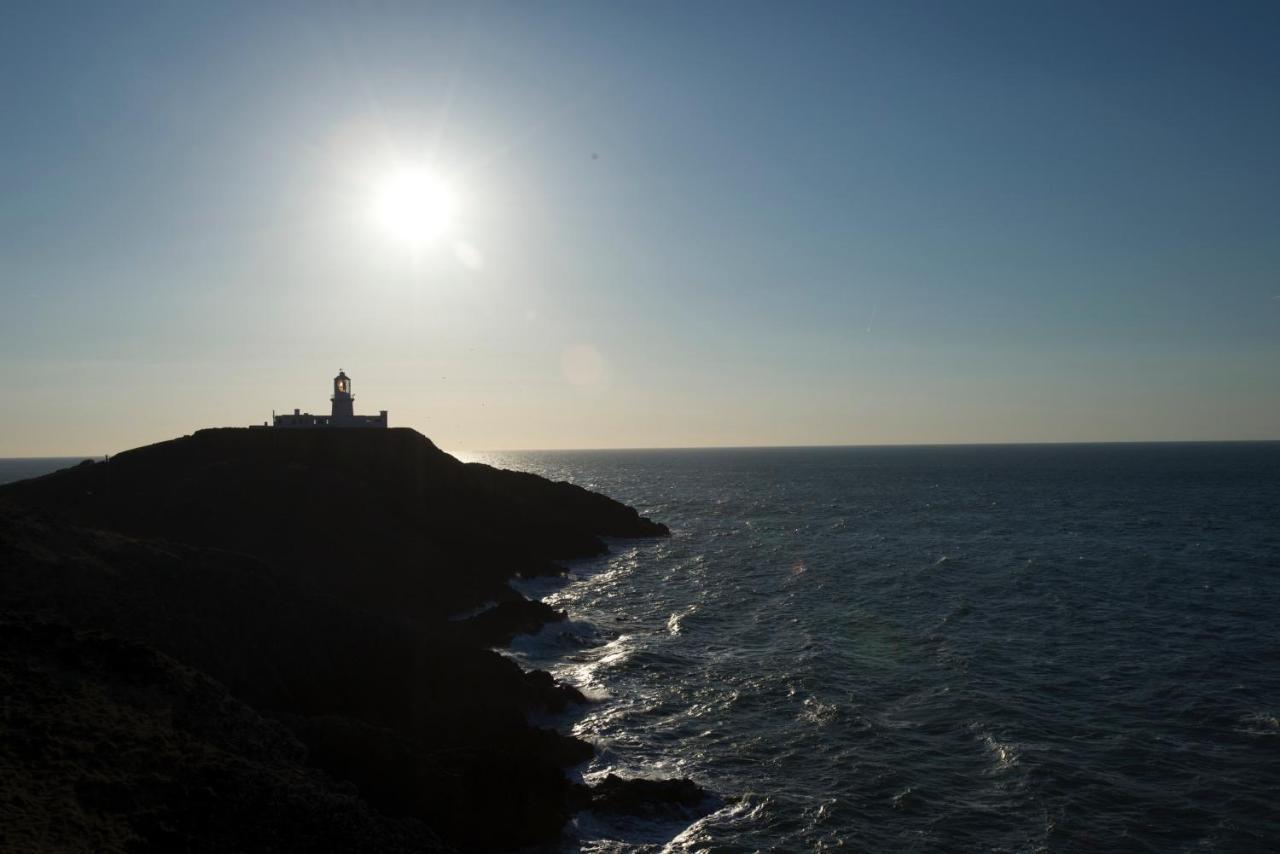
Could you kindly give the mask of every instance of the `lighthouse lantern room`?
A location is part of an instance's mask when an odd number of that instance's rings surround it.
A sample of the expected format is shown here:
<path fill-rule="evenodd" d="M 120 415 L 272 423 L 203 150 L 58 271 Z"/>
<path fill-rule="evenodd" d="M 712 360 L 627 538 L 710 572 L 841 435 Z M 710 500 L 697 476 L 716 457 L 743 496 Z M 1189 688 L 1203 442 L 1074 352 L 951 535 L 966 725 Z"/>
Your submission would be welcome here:
<path fill-rule="evenodd" d="M 350 380 L 340 368 L 339 374 L 333 379 L 332 414 L 332 418 L 353 418 L 353 397 L 350 393 Z"/>

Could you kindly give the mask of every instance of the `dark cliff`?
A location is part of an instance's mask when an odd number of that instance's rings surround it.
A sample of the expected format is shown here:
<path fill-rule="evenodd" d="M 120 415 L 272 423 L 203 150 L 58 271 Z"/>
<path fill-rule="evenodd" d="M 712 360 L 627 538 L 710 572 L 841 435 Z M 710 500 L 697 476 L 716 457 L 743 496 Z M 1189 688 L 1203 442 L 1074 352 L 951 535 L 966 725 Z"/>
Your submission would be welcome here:
<path fill-rule="evenodd" d="M 533 475 L 460 462 L 411 429 L 309 431 L 216 429 L 118 454 L 108 462 L 92 463 L 4 487 L 0 491 L 27 506 L 52 511 L 77 524 L 255 555 L 307 582 L 378 609 L 431 618 L 507 596 L 506 579 L 514 575 L 551 571 L 554 561 L 604 552 L 599 536 L 626 537 L 660 536 L 667 530 L 613 500 L 566 483 L 554 483 Z"/>
<path fill-rule="evenodd" d="M 4 827 L 38 827 L 73 802 L 89 827 L 114 826 L 114 837 L 44 840 L 73 850 L 160 849 L 178 839 L 191 851 L 228 845 L 213 828 L 237 820 L 249 828 L 234 841 L 241 850 L 269 849 L 295 823 L 313 822 L 301 847 L 324 851 L 359 833 L 382 850 L 420 850 L 444 842 L 470 851 L 507 848 L 555 838 L 576 796 L 560 770 L 591 755 L 579 740 L 527 725 L 528 714 L 582 699 L 543 673 L 527 673 L 477 643 L 494 632 L 447 621 L 447 615 L 491 601 L 519 604 L 506 580 L 514 574 L 554 571 L 554 561 L 602 552 L 601 537 L 659 536 L 665 529 L 606 497 L 525 474 L 462 464 L 413 431 L 208 430 L 0 489 L 0 601 L 11 634 L 29 647 L 47 635 L 75 654 L 41 653 L 65 672 L 30 686 L 33 670 L 11 652 L 0 675 L 19 699 L 5 708 L 7 739 L 0 741 L 0 761 L 22 790 L 7 803 Z M 86 770 L 133 737 L 116 732 L 122 720 L 145 720 L 127 704 L 149 680 L 148 708 L 170 744 L 191 736 L 163 709 L 182 709 L 231 733 L 210 769 L 183 761 L 121 762 L 107 797 L 58 776 L 100 778 Z M 127 692 L 103 645 L 113 638 L 142 646 L 150 656 Z M 338 804 L 318 820 L 301 808 L 309 801 Z M 258 750 L 254 726 L 276 739 L 269 751 Z M 80 686 L 66 696 L 49 694 L 48 681 Z M 173 677 L 172 668 L 193 668 L 200 681 Z M 511 608 L 536 625 L 538 609 Z M 257 796 L 245 796 L 241 777 L 255 781 Z M 340 824 L 345 834 L 323 832 L 324 821 Z M 58 749 L 30 752 L 31 739 Z M 52 702 L 61 718 L 41 718 Z"/>

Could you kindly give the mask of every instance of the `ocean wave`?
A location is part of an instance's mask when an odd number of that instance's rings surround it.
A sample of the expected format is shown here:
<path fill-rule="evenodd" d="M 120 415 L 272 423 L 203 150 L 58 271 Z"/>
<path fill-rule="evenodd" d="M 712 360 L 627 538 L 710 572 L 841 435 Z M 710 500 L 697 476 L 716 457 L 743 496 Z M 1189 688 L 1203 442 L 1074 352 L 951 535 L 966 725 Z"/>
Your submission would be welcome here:
<path fill-rule="evenodd" d="M 760 820 L 770 804 L 770 797 L 748 794 L 726 804 L 718 810 L 690 824 L 671 840 L 663 850 L 668 851 L 683 851 L 700 850 L 716 841 L 716 838 L 736 825 L 749 825 Z"/>
<path fill-rule="evenodd" d="M 595 624 L 581 620 L 566 620 L 544 624 L 537 632 L 519 635 L 513 638 L 507 649 L 509 653 L 529 663 L 543 666 L 547 661 L 556 659 L 568 653 L 600 647 L 607 643 Z"/>
<path fill-rule="evenodd" d="M 684 620 L 698 611 L 698 605 L 691 604 L 686 607 L 670 615 L 667 621 L 667 629 L 670 634 L 677 635 L 681 633 Z"/>

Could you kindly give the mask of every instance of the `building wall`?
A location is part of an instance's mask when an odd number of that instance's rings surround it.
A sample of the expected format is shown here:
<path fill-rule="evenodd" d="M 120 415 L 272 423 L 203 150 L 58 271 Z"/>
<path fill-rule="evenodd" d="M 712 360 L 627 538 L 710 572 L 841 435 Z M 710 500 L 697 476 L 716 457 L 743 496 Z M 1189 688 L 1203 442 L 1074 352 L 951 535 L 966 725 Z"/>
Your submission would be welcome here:
<path fill-rule="evenodd" d="M 275 416 L 274 427 L 287 429 L 342 428 L 387 428 L 388 424 L 387 412 L 383 411 L 376 415 L 328 416 L 296 412 L 295 413 Z"/>

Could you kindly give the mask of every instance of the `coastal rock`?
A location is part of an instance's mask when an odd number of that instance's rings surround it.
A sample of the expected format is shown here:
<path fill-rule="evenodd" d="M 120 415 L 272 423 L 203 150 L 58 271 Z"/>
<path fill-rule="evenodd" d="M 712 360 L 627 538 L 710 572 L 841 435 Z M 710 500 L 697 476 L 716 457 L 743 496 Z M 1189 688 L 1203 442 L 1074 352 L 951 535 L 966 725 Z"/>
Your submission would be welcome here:
<path fill-rule="evenodd" d="M 560 622 L 566 619 L 566 614 L 542 602 L 522 598 L 503 602 L 466 620 L 457 623 L 460 635 L 473 643 L 490 646 L 505 646 L 517 635 L 538 632 L 546 623 Z"/>
<path fill-rule="evenodd" d="M 686 778 L 659 779 L 623 778 L 611 773 L 601 781 L 590 787 L 589 799 L 585 806 L 599 812 L 634 814 L 640 815 L 673 810 L 688 811 L 697 809 L 708 797 L 707 793 L 692 781 Z"/>
<path fill-rule="evenodd" d="M 9 851 L 219 851 L 396 852 L 450 850 L 419 820 L 387 817 L 370 807 L 354 790 L 307 765 L 305 749 L 286 728 L 233 699 L 220 684 L 142 645 L 54 624 L 8 618 L 0 622 L 0 690 L 5 698 L 0 716 L 0 847 Z"/>
<path fill-rule="evenodd" d="M 217 430 L 116 455 L 109 463 L 84 464 L 38 479 L 0 487 L 0 607 L 22 622 L 38 618 L 144 645 L 193 669 L 298 750 L 290 761 L 355 805 L 351 827 L 367 827 L 375 850 L 430 850 L 437 837 L 463 850 L 501 850 L 554 841 L 568 816 L 573 791 L 561 768 L 589 759 L 592 748 L 581 740 L 529 725 L 529 715 L 585 702 L 581 694 L 540 671 L 529 673 L 484 646 L 559 615 L 543 604 L 523 602 L 505 582 L 514 572 L 541 572 L 558 560 L 602 551 L 602 536 L 661 536 L 666 530 L 602 495 L 523 474 L 461 464 L 412 431 L 271 431 Z M 123 817 L 134 848 L 163 847 L 169 827 L 188 850 L 202 850 L 199 820 L 173 800 L 194 785 L 220 799 L 238 798 L 236 777 L 185 776 L 177 768 L 174 786 L 153 795 L 165 825 L 132 821 L 128 799 L 102 796 L 104 814 Z M 89 730 L 83 746 L 110 761 L 127 736 Z M 32 702 L 27 727 L 62 739 L 70 718 L 42 715 Z M 464 628 L 446 618 L 487 601 L 500 602 L 495 613 Z M 101 848 L 88 825 L 69 829 L 65 848 Z M 23 774 L 21 753 L 12 759 L 14 774 Z M 238 842 L 222 849 L 256 850 Z M 158 677 L 146 670 L 142 686 Z"/>
<path fill-rule="evenodd" d="M 337 600 L 302 588 L 260 561 L 244 555 L 89 531 L 0 505 L 0 602 L 11 611 L 45 616 L 148 644 L 215 677 L 256 710 L 285 724 L 308 751 L 308 764 L 340 780 L 351 781 L 370 805 L 388 815 L 416 817 L 467 851 L 506 848 L 555 837 L 567 811 L 567 783 L 559 769 L 591 756 L 585 741 L 528 726 L 528 713 L 559 710 L 582 696 L 539 670 L 527 674 L 509 660 L 412 621 L 383 617 L 347 607 Z"/>
<path fill-rule="evenodd" d="M 570 705 L 582 705 L 588 702 L 585 696 L 575 687 L 556 682 L 549 672 L 541 670 L 533 670 L 524 674 L 525 683 L 530 695 L 529 706 L 555 713 L 563 712 Z"/>

